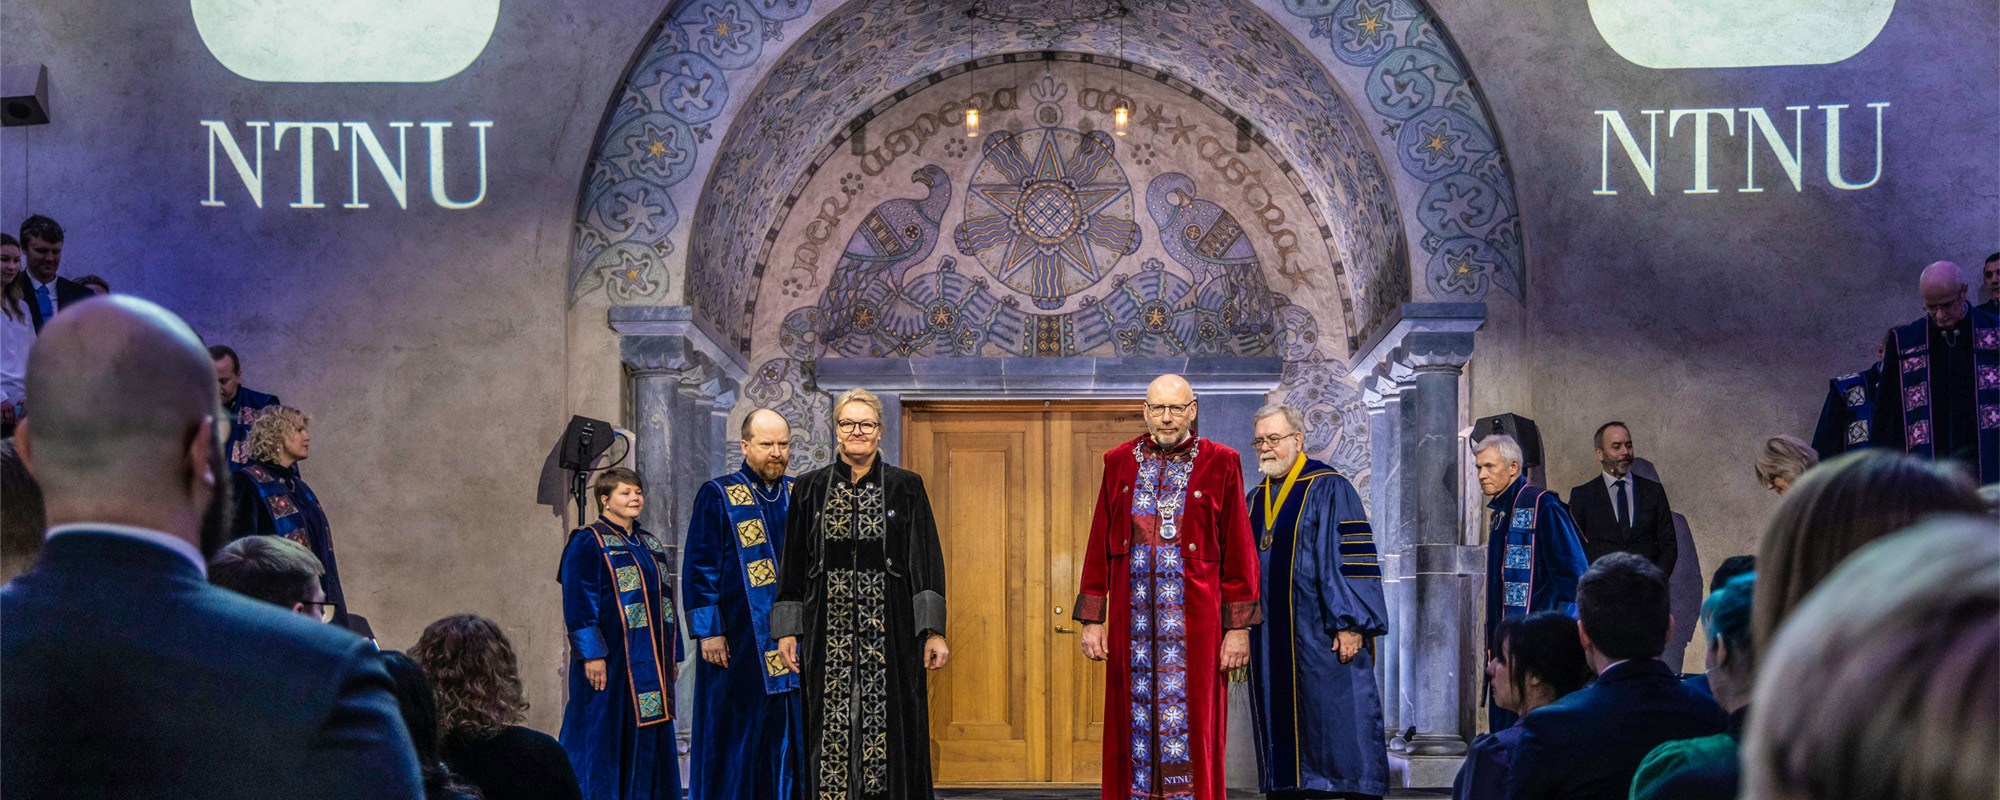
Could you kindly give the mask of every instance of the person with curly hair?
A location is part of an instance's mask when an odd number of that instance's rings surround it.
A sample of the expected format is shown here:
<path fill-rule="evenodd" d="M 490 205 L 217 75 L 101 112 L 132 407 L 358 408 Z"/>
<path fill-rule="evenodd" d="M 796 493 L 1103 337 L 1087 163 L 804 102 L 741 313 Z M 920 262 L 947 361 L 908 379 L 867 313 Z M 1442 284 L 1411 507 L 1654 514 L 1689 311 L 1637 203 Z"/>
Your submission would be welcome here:
<path fill-rule="evenodd" d="M 494 621 L 476 615 L 462 614 L 441 618 L 428 626 L 408 654 L 422 666 L 435 693 L 442 760 L 454 772 L 480 788 L 487 800 L 581 800 L 580 788 L 566 751 L 552 736 L 521 726 L 527 706 L 518 672 L 518 659 L 509 639 Z"/>
<path fill-rule="evenodd" d="M 393 682 L 401 716 L 410 734 L 421 772 L 425 800 L 485 800 L 477 788 L 469 785 L 440 759 L 438 744 L 439 719 L 436 696 L 424 671 L 407 653 L 387 651 L 381 654 L 382 662 Z"/>
<path fill-rule="evenodd" d="M 231 473 L 235 504 L 232 539 L 255 535 L 281 536 L 310 548 L 325 568 L 320 580 L 326 601 L 334 606 L 334 623 L 348 628 L 348 615 L 331 540 L 330 525 L 314 492 L 300 475 L 296 465 L 308 457 L 311 439 L 308 429 L 309 418 L 300 410 L 286 406 L 267 407 L 252 427 L 249 438 L 250 460 Z"/>

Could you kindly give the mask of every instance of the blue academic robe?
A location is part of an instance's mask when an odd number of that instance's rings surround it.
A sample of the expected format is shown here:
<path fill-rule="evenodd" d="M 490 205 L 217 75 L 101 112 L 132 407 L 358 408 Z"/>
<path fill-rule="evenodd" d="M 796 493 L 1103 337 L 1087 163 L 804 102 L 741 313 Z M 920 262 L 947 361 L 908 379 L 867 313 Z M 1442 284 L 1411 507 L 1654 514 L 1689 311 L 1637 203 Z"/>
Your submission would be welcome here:
<path fill-rule="evenodd" d="M 1289 492 L 1284 492 L 1285 477 L 1267 478 L 1249 494 L 1248 505 L 1260 552 L 1264 623 L 1251 628 L 1252 649 L 1251 690 L 1261 790 L 1266 793 L 1300 791 L 1386 795 L 1388 780 L 1382 704 L 1375 678 L 1372 641 L 1346 665 L 1339 662 L 1335 633 L 1350 630 L 1372 639 L 1388 632 L 1377 550 L 1361 499 L 1349 480 L 1327 465 L 1308 458 Z M 1273 520 L 1267 502 L 1281 504 Z"/>
<path fill-rule="evenodd" d="M 252 426 L 263 410 L 281 404 L 278 397 L 239 386 L 234 398 L 224 406 L 230 422 L 229 436 L 226 446 L 228 458 L 233 469 L 252 462 L 248 449 L 247 437 Z"/>
<path fill-rule="evenodd" d="M 1577 582 L 1587 566 L 1578 530 L 1568 511 L 1554 492 L 1527 484 L 1522 475 L 1487 504 L 1492 511 L 1489 532 L 1485 629 L 1482 645 L 1491 641 L 1493 629 L 1502 618 L 1550 610 L 1576 617 L 1575 597 Z M 1489 713 L 1492 731 L 1512 726 L 1516 716 L 1489 703 Z"/>
<path fill-rule="evenodd" d="M 768 617 L 776 595 L 776 565 L 785 532 L 792 478 L 784 477 L 777 487 L 768 487 L 747 467 L 703 485 L 695 499 L 684 553 L 682 590 L 691 637 L 696 640 L 719 636 L 727 639 L 730 666 L 724 668 L 697 659 L 690 766 L 689 800 L 788 800 L 794 793 L 793 773 L 799 768 L 800 716 L 797 676 L 784 665 L 769 634 Z"/>
<path fill-rule="evenodd" d="M 641 528 L 630 531 L 601 519 L 572 533 L 564 552 L 560 572 L 570 650 L 568 697 L 560 736 L 586 800 L 680 800 L 681 788 L 673 718 L 674 664 L 682 657 L 670 586 L 663 580 L 660 563 L 664 550 L 659 540 Z M 604 690 L 591 689 L 581 662 L 597 658 L 606 659 L 607 679 Z"/>

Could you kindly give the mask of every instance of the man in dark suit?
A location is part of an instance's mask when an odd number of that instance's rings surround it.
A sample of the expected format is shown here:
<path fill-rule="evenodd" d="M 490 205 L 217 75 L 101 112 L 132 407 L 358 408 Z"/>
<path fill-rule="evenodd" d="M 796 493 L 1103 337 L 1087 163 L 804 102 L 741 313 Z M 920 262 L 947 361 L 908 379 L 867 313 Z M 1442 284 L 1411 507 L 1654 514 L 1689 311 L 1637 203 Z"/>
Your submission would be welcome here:
<path fill-rule="evenodd" d="M 1662 484 L 1630 473 L 1636 450 L 1629 430 L 1623 422 L 1613 421 L 1600 426 L 1594 437 L 1595 453 L 1604 470 L 1601 475 L 1573 488 L 1567 502 L 1582 537 L 1586 560 L 1592 563 L 1612 552 L 1633 552 L 1648 559 L 1666 575 L 1671 575 L 1677 560 L 1677 541 L 1671 508 Z"/>
<path fill-rule="evenodd" d="M 88 287 L 58 276 L 64 240 L 63 228 L 53 220 L 41 215 L 33 215 L 22 223 L 19 234 L 24 256 L 24 269 L 15 281 L 22 286 L 35 330 L 40 331 L 48 319 L 60 310 L 96 296 Z"/>
<path fill-rule="evenodd" d="M 1661 571 L 1643 558 L 1627 553 L 1613 553 L 1595 562 L 1577 584 L 1578 623 L 1586 658 L 1599 675 L 1595 684 L 1527 715 L 1507 783 L 1509 800 L 1626 800 L 1637 768 L 1648 753 L 1663 742 L 1714 735 L 1725 731 L 1729 719 L 1714 700 L 1679 682 L 1672 670 L 1658 659 L 1671 631 L 1668 586 Z"/>
<path fill-rule="evenodd" d="M 417 760 L 379 653 L 365 639 L 204 582 L 204 555 L 217 549 L 227 528 L 227 477 L 211 363 L 191 330 L 173 314 L 141 299 L 115 296 L 86 302 L 52 320 L 30 352 L 25 391 L 37 411 L 16 430 L 19 453 L 42 487 L 51 528 L 36 566 L 0 590 L 0 657 L 7 674 L 0 686 L 0 782 L 10 800 L 50 797 L 199 798 L 421 798 Z"/>

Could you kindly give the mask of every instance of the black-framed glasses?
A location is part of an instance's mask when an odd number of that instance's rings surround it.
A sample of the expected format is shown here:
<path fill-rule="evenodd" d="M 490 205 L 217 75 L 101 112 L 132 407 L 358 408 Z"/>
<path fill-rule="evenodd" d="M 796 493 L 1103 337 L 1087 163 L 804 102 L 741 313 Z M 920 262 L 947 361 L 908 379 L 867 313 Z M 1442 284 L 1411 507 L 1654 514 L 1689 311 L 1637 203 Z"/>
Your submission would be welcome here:
<path fill-rule="evenodd" d="M 851 434 L 855 433 L 870 434 L 875 433 L 881 426 L 880 422 L 866 421 L 843 420 L 837 423 L 838 430 L 844 434 Z"/>
<path fill-rule="evenodd" d="M 1302 435 L 1298 432 L 1294 432 L 1280 435 L 1276 434 L 1252 439 L 1253 448 L 1258 449 L 1274 448 L 1285 439 L 1294 436 Z"/>
<path fill-rule="evenodd" d="M 1145 404 L 1145 410 L 1148 415 L 1158 417 L 1186 418 L 1195 407 L 1197 401 L 1192 400 L 1186 404 Z"/>

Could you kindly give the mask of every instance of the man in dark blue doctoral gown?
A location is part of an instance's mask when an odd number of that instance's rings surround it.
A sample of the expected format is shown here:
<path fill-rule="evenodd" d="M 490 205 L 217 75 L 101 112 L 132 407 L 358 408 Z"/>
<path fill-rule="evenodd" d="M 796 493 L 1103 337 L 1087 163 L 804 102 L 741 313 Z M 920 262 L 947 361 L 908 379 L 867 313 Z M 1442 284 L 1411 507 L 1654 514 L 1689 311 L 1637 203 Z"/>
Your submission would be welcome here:
<path fill-rule="evenodd" d="M 697 665 L 690 760 L 690 800 L 788 800 L 794 796 L 801 726 L 797 675 L 785 665 L 769 635 L 768 616 L 777 591 L 776 566 L 784 534 L 792 479 L 786 476 L 791 430 L 782 415 L 760 408 L 745 418 L 739 436 L 745 464 L 739 471 L 708 482 L 698 492 L 690 522 L 683 568 L 683 590 L 691 636 L 699 641 L 702 659 Z"/>
<path fill-rule="evenodd" d="M 1491 510 L 1488 548 L 1486 608 L 1483 642 L 1491 642 L 1493 628 L 1503 618 L 1554 609 L 1575 618 L 1576 582 L 1588 566 L 1575 522 L 1554 492 L 1526 483 L 1520 446 L 1511 436 L 1495 435 L 1473 444 L 1479 483 Z M 1516 718 L 1513 713 L 1489 704 L 1490 730 L 1497 731 L 1513 726 Z"/>
<path fill-rule="evenodd" d="M 1264 479 L 1249 495 L 1248 506 L 1260 553 L 1264 623 L 1251 628 L 1251 687 L 1261 790 L 1275 800 L 1386 795 L 1388 778 L 1382 704 L 1374 674 L 1373 638 L 1388 632 L 1377 551 L 1361 499 L 1351 483 L 1331 467 L 1303 455 L 1302 415 L 1290 406 L 1273 405 L 1256 412 L 1254 443 Z"/>

